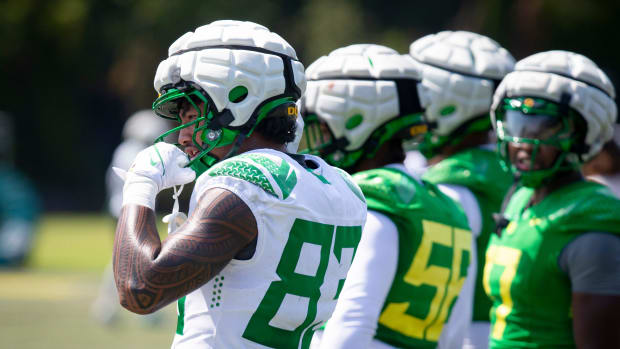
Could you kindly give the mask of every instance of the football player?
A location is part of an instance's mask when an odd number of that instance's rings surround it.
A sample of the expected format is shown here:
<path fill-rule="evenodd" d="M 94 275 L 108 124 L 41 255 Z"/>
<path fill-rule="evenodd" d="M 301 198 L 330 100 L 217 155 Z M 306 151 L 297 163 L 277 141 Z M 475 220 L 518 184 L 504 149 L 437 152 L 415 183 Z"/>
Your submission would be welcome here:
<path fill-rule="evenodd" d="M 402 141 L 425 134 L 425 127 L 422 123 L 422 109 L 416 93 L 420 78 L 418 67 L 412 58 L 384 46 L 363 44 L 340 48 L 314 62 L 307 70 L 308 86 L 302 108 L 306 125 L 301 147 L 320 155 L 329 163 L 346 169 L 361 188 L 368 202 L 368 217 L 354 261 L 341 293 L 333 317 L 328 321 L 322 340 L 317 333 L 313 346 L 320 341 L 320 348 L 339 348 L 436 347 L 453 305 L 465 281 L 471 254 L 472 237 L 466 217 L 458 205 L 434 186 L 409 173 L 403 164 L 405 157 Z"/>
<path fill-rule="evenodd" d="M 305 90 L 304 67 L 297 59 L 294 49 L 278 35 L 255 23 L 234 21 L 217 21 L 180 36 L 170 47 L 168 56 L 158 67 L 154 84 L 159 96 L 152 106 L 158 115 L 179 121 L 181 125 L 175 129 L 184 152 L 172 144 L 158 143 L 140 153 L 127 174 L 123 194 L 123 204 L 116 234 L 114 253 L 114 273 L 122 305 L 135 313 L 149 313 L 177 300 L 179 316 L 173 348 L 308 348 L 314 330 L 329 318 L 335 306 L 337 292 L 349 269 L 366 217 L 366 205 L 359 189 L 346 174 L 330 166 L 317 156 L 286 154 L 286 145 L 294 140 L 298 110 L 295 103 Z M 198 175 L 190 202 L 189 219 L 163 241 L 158 236 L 153 209 L 156 194 L 164 188 L 192 181 Z"/>
<path fill-rule="evenodd" d="M 500 166 L 495 146 L 489 138 L 491 127 L 489 112 L 495 87 L 504 76 L 513 69 L 514 60 L 510 53 L 488 37 L 465 31 L 445 31 L 418 39 L 410 45 L 410 55 L 422 66 L 422 79 L 419 89 L 421 105 L 425 109 L 424 118 L 428 131 L 416 146 L 428 160 L 429 167 L 423 176 L 424 180 L 437 184 L 446 193 L 460 203 L 468 216 L 472 231 L 476 236 L 476 274 L 471 325 L 464 344 L 471 349 L 488 347 L 490 299 L 486 295 L 482 286 L 482 275 L 485 253 L 491 233 L 496 229 L 492 214 L 499 212 L 502 201 L 512 182 L 511 175 Z M 450 343 L 449 348 L 461 348 L 458 343 Z M 461 295 L 472 300 L 471 293 Z M 451 328 L 460 331 L 462 327 Z"/>
<path fill-rule="evenodd" d="M 602 184 L 585 181 L 579 171 L 580 165 L 599 153 L 604 144 L 611 139 L 617 112 L 614 87 L 603 71 L 589 59 L 579 54 L 565 51 L 549 51 L 532 55 L 516 63 L 515 70 L 504 78 L 495 93 L 491 116 L 497 133 L 501 160 L 519 180 L 520 187 L 509 199 L 504 215 L 505 225 L 499 235 L 493 234 L 487 251 L 483 285 L 493 301 L 490 348 L 620 348 L 620 219 L 620 201 Z"/>

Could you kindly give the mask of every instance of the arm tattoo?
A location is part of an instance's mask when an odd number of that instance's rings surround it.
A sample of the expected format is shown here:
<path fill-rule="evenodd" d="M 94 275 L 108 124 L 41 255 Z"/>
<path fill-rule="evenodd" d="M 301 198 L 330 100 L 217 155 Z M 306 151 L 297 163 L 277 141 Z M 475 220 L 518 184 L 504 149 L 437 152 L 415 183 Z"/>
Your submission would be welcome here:
<path fill-rule="evenodd" d="M 123 207 L 118 223 L 115 237 L 113 258 L 114 274 L 121 304 L 130 311 L 143 314 L 155 311 L 198 288 L 207 282 L 224 268 L 235 255 L 257 237 L 257 227 L 255 218 L 247 205 L 236 195 L 225 189 L 213 188 L 203 194 L 192 216 L 173 234 L 169 236 L 162 242 L 157 231 L 154 211 L 146 207 L 137 205 L 130 205 Z"/>

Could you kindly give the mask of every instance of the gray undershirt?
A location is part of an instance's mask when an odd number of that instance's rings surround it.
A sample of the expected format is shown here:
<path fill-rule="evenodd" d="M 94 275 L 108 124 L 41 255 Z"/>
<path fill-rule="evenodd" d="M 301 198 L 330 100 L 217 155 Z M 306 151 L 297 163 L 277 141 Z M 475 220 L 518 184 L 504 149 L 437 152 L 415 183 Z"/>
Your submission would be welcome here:
<path fill-rule="evenodd" d="M 611 295 L 620 295 L 620 236 L 608 233 L 590 232 L 580 236 L 568 244 L 561 253 L 558 260 L 560 269 L 568 274 L 571 281 L 572 292 Z"/>

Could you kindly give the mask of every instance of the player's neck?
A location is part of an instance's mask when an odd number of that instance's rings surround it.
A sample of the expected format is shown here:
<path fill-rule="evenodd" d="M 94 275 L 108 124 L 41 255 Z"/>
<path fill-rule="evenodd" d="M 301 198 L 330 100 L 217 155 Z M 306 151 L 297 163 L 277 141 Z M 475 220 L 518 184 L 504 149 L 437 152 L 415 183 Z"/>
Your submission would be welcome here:
<path fill-rule="evenodd" d="M 555 191 L 560 189 L 565 186 L 573 183 L 579 181 L 583 180 L 581 173 L 577 171 L 566 171 L 558 174 L 546 184 L 536 189 L 530 200 L 529 206 L 537 204 L 545 198 Z"/>
<path fill-rule="evenodd" d="M 620 148 L 613 140 L 607 143 L 606 143 L 602 151 L 587 163 L 582 166 L 582 172 L 584 176 L 601 175 L 603 176 L 610 175 L 620 174 Z"/>
<path fill-rule="evenodd" d="M 362 159 L 353 167 L 348 172 L 352 174 L 355 173 L 385 166 L 391 164 L 404 162 L 405 156 L 401 142 L 396 140 L 392 140 L 383 144 L 377 151 L 374 157 L 364 157 L 362 154 Z"/>
<path fill-rule="evenodd" d="M 466 136 L 459 142 L 455 144 L 449 144 L 442 147 L 437 155 L 429 159 L 428 162 L 429 165 L 433 165 L 440 162 L 445 159 L 459 152 L 466 150 L 466 149 L 479 147 L 488 143 L 489 142 L 488 131 L 481 131 L 472 133 Z"/>
<path fill-rule="evenodd" d="M 258 149 L 271 149 L 283 152 L 286 152 L 286 144 L 279 144 L 275 142 L 271 141 L 267 139 L 259 133 L 255 132 L 248 138 L 244 140 L 239 149 L 238 153 L 242 153 Z"/>

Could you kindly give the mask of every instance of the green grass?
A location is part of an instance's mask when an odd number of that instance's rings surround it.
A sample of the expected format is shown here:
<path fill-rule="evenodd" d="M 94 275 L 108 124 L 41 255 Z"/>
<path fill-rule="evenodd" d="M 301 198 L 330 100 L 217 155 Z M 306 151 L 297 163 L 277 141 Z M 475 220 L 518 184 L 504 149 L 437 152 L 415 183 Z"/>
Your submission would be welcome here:
<path fill-rule="evenodd" d="M 173 305 L 162 310 L 161 321 L 157 327 L 138 316 L 119 307 L 118 320 L 111 326 L 102 326 L 91 317 L 90 308 L 99 291 L 100 283 L 104 268 L 110 261 L 113 242 L 114 222 L 108 217 L 96 215 L 82 215 L 60 214 L 45 216 L 40 225 L 31 257 L 26 268 L 14 270 L 0 270 L 0 347 L 25 349 L 36 348 L 143 348 L 151 349 L 169 348 L 175 331 L 175 310 Z"/>
<path fill-rule="evenodd" d="M 43 270 L 101 271 L 110 260 L 112 251 L 115 222 L 111 217 L 100 215 L 81 215 L 61 214 L 44 217 L 41 223 L 40 229 L 34 245 L 32 257 L 28 264 L 34 269 Z"/>

